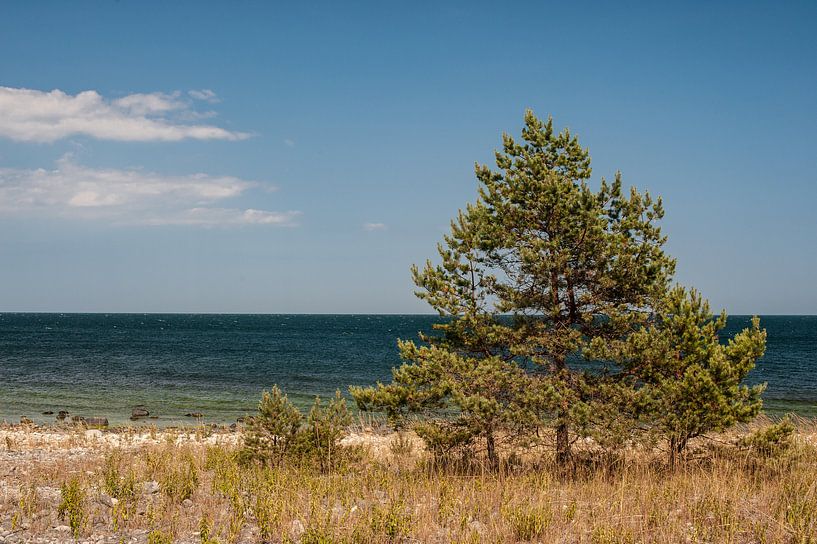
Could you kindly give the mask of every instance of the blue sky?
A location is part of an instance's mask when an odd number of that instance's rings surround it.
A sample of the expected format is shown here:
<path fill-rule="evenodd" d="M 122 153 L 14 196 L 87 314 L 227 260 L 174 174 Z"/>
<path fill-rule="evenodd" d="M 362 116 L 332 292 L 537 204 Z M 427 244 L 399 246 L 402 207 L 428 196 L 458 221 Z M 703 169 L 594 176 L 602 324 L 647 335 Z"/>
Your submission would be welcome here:
<path fill-rule="evenodd" d="M 816 313 L 817 201 L 817 3 L 688 2 L 669 7 L 648 2 L 404 3 L 138 2 L 3 2 L 0 8 L 0 160 L 0 311 L 267 312 L 393 313 L 429 311 L 414 295 L 408 267 L 430 257 L 456 210 L 475 197 L 474 161 L 489 162 L 503 131 L 518 135 L 525 107 L 577 132 L 593 157 L 595 179 L 622 170 L 624 181 L 665 197 L 668 250 L 678 258 L 678 281 L 699 287 L 715 306 L 736 313 Z"/>

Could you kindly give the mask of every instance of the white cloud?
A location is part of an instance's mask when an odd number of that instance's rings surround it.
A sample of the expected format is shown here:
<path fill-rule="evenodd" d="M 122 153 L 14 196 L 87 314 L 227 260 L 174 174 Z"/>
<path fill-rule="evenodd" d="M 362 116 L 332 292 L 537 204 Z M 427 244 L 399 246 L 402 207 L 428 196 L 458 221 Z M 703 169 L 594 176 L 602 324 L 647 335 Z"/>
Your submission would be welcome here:
<path fill-rule="evenodd" d="M 71 136 L 84 135 L 106 140 L 131 141 L 177 141 L 187 139 L 212 140 L 241 140 L 250 136 L 246 133 L 231 131 L 212 125 L 191 123 L 211 113 L 200 114 L 193 109 L 189 99 L 185 100 L 180 93 L 136 93 L 112 100 L 106 99 L 94 90 L 84 91 L 72 96 L 58 89 L 48 92 L 20 88 L 0 87 L 0 136 L 20 141 L 39 142 L 51 142 Z M 212 103 L 218 100 L 212 90 L 190 91 L 194 98 Z"/>
<path fill-rule="evenodd" d="M 84 219 L 100 219 L 122 224 L 236 225 L 241 224 L 257 224 L 287 226 L 293 225 L 299 212 L 276 212 L 252 209 L 245 210 L 215 207 L 215 203 L 240 196 L 249 189 L 259 187 L 270 188 L 259 183 L 228 176 L 213 176 L 202 174 L 171 176 L 138 170 L 98 169 L 78 165 L 67 156 L 58 161 L 55 170 L 0 168 L 0 215 L 44 215 Z"/>
<path fill-rule="evenodd" d="M 216 94 L 212 90 L 208 89 L 203 89 L 199 90 L 192 90 L 188 92 L 189 96 L 195 99 L 205 101 L 211 103 L 217 103 L 220 101 Z"/>
<path fill-rule="evenodd" d="M 383 223 L 377 222 L 367 222 L 369 223 L 364 223 L 363 228 L 364 230 L 369 232 L 386 230 L 388 226 Z"/>

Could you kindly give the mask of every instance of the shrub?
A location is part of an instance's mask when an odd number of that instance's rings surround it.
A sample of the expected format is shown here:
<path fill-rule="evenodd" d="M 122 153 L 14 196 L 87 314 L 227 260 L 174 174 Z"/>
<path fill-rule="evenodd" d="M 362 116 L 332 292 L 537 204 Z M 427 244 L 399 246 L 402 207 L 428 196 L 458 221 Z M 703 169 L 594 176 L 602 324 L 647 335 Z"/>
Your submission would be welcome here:
<path fill-rule="evenodd" d="M 85 510 L 86 502 L 86 491 L 82 486 L 78 478 L 73 478 L 61 486 L 61 501 L 58 507 L 58 514 L 60 518 L 66 521 L 71 529 L 74 538 L 78 538 L 87 523 L 88 516 Z"/>
<path fill-rule="evenodd" d="M 130 503 L 136 500 L 137 494 L 136 490 L 137 486 L 137 481 L 136 476 L 132 469 L 123 475 L 120 468 L 122 458 L 120 452 L 113 452 L 105 457 L 103 469 L 103 483 L 102 488 L 105 493 L 119 500 Z"/>
<path fill-rule="evenodd" d="M 271 541 L 278 530 L 280 529 L 283 506 L 283 502 L 280 497 L 274 491 L 268 478 L 259 483 L 253 500 L 250 505 L 252 514 L 256 521 L 262 541 Z"/>
<path fill-rule="evenodd" d="M 31 519 L 34 514 L 37 510 L 40 504 L 40 499 L 35 484 L 29 484 L 20 487 L 18 503 L 18 509 L 13 515 L 11 521 L 12 531 L 16 530 L 21 523 L 26 519 Z"/>
<path fill-rule="evenodd" d="M 414 447 L 413 441 L 408 437 L 406 433 L 402 431 L 398 431 L 393 439 L 389 442 L 389 450 L 394 457 L 397 458 L 408 457 L 413 453 Z"/>
<path fill-rule="evenodd" d="M 213 529 L 212 524 L 208 516 L 205 513 L 200 520 L 199 527 L 199 535 L 201 544 L 218 544 L 218 540 L 213 537 Z"/>
<path fill-rule="evenodd" d="M 293 405 L 276 385 L 271 392 L 264 392 L 259 407 L 258 414 L 251 419 L 245 437 L 245 443 L 240 455 L 242 461 L 259 461 L 270 466 L 278 466 L 288 460 L 300 463 L 316 462 L 322 470 L 330 469 L 344 459 L 339 442 L 342 434 L 352 421 L 347 409 L 346 401 L 337 390 L 334 398 L 325 407 L 317 396 L 306 419 L 299 409 Z"/>
<path fill-rule="evenodd" d="M 313 528 L 309 527 L 299 539 L 299 544 L 334 544 L 338 541 L 334 538 L 332 534 L 321 528 Z"/>
<path fill-rule="evenodd" d="M 148 533 L 147 538 L 147 544 L 173 544 L 173 540 L 172 536 L 158 529 L 153 529 Z"/>
<path fill-rule="evenodd" d="M 517 540 L 526 541 L 532 541 L 543 535 L 551 522 L 552 514 L 550 510 L 540 506 L 522 505 L 518 505 L 513 507 L 509 507 L 504 510 L 503 516 L 510 525 Z"/>
<path fill-rule="evenodd" d="M 334 399 L 330 400 L 325 409 L 317 396 L 308 416 L 306 427 L 300 430 L 301 441 L 304 455 L 314 457 L 322 470 L 327 470 L 333 466 L 333 454 L 336 462 L 341 451 L 339 443 L 344 431 L 351 424 L 351 417 L 348 412 L 345 399 L 341 395 L 337 390 Z"/>
<path fill-rule="evenodd" d="M 591 535 L 591 544 L 632 544 L 636 541 L 630 532 L 603 526 L 593 528 Z"/>
<path fill-rule="evenodd" d="M 282 463 L 292 445 L 296 443 L 298 432 L 302 425 L 303 415 L 289 400 L 276 385 L 268 392 L 264 390 L 258 409 L 258 413 L 250 420 L 246 434 L 242 458 L 247 459 L 258 460 L 271 465 L 278 465 Z"/>
<path fill-rule="evenodd" d="M 739 445 L 750 449 L 757 452 L 761 455 L 767 457 L 773 457 L 781 454 L 788 450 L 791 446 L 795 427 L 791 422 L 787 415 L 780 422 L 758 430 L 745 437 L 740 440 Z"/>
<path fill-rule="evenodd" d="M 402 501 L 392 501 L 388 505 L 377 507 L 371 512 L 371 529 L 376 534 L 383 535 L 393 541 L 407 537 L 411 533 L 412 527 L 412 519 L 405 506 Z"/>
<path fill-rule="evenodd" d="M 170 498 L 178 502 L 182 502 L 186 499 L 191 498 L 199 483 L 198 473 L 194 459 L 189 455 L 182 463 L 180 467 L 169 470 L 163 477 L 160 485 L 163 492 Z"/>

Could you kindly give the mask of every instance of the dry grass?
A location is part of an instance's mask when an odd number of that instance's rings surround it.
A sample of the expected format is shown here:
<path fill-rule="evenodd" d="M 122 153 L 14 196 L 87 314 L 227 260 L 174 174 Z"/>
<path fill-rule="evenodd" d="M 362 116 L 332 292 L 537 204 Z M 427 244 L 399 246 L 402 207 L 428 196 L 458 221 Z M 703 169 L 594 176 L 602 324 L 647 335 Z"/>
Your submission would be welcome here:
<path fill-rule="evenodd" d="M 476 459 L 456 467 L 431 464 L 413 435 L 354 435 L 346 443 L 371 446 L 366 454 L 351 458 L 328 474 L 297 465 L 278 468 L 242 467 L 235 459 L 239 434 L 168 431 L 111 433 L 0 431 L 0 539 L 7 541 L 71 541 L 74 529 L 79 540 L 118 542 L 267 542 L 336 543 L 420 542 L 667 543 L 690 542 L 733 543 L 817 543 L 817 449 L 813 443 L 814 421 L 798 421 L 800 432 L 793 448 L 779 458 L 764 458 L 728 445 L 734 435 L 698 443 L 698 449 L 679 470 L 669 471 L 658 454 L 640 452 L 614 462 L 595 463 L 589 451 L 569 474 L 556 471 L 547 458 L 506 467 L 499 473 L 486 472 Z"/>

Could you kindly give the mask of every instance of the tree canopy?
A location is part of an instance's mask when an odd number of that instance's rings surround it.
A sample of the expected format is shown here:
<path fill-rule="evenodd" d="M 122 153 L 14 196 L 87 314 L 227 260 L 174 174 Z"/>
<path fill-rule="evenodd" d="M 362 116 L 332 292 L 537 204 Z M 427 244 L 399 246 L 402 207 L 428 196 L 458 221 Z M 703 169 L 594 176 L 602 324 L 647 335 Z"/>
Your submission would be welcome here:
<path fill-rule="evenodd" d="M 590 372 L 585 357 L 620 343 L 635 332 L 648 329 L 651 317 L 668 296 L 676 262 L 662 250 L 666 240 L 658 224 L 664 213 L 661 199 L 632 188 L 625 192 L 620 173 L 591 187 L 591 162 L 589 153 L 567 129 L 556 132 L 551 118 L 544 122 L 527 110 L 520 141 L 504 133 L 501 150 L 495 153 L 496 168 L 477 164 L 478 198 L 458 213 L 438 250 L 440 262 L 411 268 L 418 295 L 447 320 L 418 343 L 407 341 L 399 343 L 404 365 L 394 370 L 392 383 L 351 390 L 361 409 L 384 410 L 395 420 L 413 413 L 421 419 L 416 428 L 434 450 L 442 453 L 483 441 L 491 464 L 497 464 L 496 441 L 530 437 L 532 429 L 552 428 L 557 461 L 567 463 L 574 438 L 614 426 L 635 393 L 637 374 L 614 359 L 596 359 Z"/>

